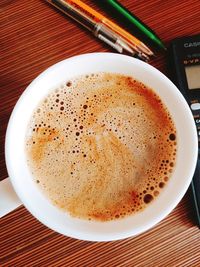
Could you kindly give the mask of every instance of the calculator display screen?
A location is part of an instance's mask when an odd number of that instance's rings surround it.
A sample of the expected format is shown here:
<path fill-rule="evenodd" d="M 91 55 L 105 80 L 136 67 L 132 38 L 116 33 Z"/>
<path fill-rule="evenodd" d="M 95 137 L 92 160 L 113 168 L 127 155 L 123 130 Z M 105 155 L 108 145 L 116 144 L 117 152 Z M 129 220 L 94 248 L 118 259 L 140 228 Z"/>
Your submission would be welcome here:
<path fill-rule="evenodd" d="M 191 66 L 185 66 L 185 70 L 187 79 L 188 87 L 191 90 L 196 89 L 200 89 L 200 65 L 193 65 Z"/>

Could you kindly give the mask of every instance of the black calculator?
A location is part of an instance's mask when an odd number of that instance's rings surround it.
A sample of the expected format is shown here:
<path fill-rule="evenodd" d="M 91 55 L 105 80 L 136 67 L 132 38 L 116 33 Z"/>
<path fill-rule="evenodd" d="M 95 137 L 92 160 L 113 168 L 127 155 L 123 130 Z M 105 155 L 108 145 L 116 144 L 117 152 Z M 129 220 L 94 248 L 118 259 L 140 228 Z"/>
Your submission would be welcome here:
<path fill-rule="evenodd" d="M 197 217 L 197 223 L 200 228 L 200 34 L 197 35 L 179 38 L 172 41 L 169 50 L 169 66 L 171 75 L 173 81 L 176 85 L 185 98 L 192 112 L 196 125 L 199 144 L 199 152 L 196 170 L 190 187 L 193 196 L 195 209 Z"/>

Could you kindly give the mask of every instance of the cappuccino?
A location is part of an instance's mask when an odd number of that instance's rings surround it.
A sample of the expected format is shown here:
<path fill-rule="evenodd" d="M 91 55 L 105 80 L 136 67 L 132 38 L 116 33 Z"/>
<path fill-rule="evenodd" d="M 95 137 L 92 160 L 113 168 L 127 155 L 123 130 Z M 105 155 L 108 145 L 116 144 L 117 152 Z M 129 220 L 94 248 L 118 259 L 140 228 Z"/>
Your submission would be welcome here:
<path fill-rule="evenodd" d="M 176 129 L 170 114 L 162 101 L 154 91 L 131 77 L 110 73 L 96 73 L 78 77 L 65 83 L 53 90 L 41 101 L 33 114 L 27 131 L 26 144 L 27 162 L 36 183 L 55 206 L 67 212 L 72 216 L 84 219 L 106 221 L 121 218 L 143 210 L 159 195 L 172 175 L 176 160 Z"/>

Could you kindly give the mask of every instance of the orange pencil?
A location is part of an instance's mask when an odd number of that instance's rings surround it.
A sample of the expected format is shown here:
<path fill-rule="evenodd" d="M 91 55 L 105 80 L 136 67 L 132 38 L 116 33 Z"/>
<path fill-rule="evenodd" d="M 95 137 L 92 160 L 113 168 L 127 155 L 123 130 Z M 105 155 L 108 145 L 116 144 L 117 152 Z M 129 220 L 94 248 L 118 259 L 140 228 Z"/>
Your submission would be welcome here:
<path fill-rule="evenodd" d="M 79 0 L 63 0 L 78 9 L 92 19 L 97 22 L 100 22 L 108 27 L 125 39 L 129 44 L 130 45 L 135 49 L 149 55 L 153 55 L 153 53 L 145 44 L 135 37 L 110 20 L 108 19 L 100 13 L 96 11 L 92 8 L 86 4 Z"/>

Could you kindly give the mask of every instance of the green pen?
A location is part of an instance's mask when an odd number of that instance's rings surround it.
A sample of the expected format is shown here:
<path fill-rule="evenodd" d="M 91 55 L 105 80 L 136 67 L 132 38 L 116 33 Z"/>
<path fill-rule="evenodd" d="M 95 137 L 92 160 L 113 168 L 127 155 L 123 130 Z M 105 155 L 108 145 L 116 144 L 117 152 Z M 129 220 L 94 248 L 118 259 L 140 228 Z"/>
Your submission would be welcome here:
<path fill-rule="evenodd" d="M 160 48 L 166 50 L 166 48 L 165 46 L 158 36 L 146 25 L 138 18 L 132 13 L 119 3 L 118 1 L 114 0 L 104 0 L 102 1 L 109 5 L 112 9 L 122 17 L 123 16 L 124 21 L 128 22 L 132 24 L 147 37 L 156 45 Z"/>

